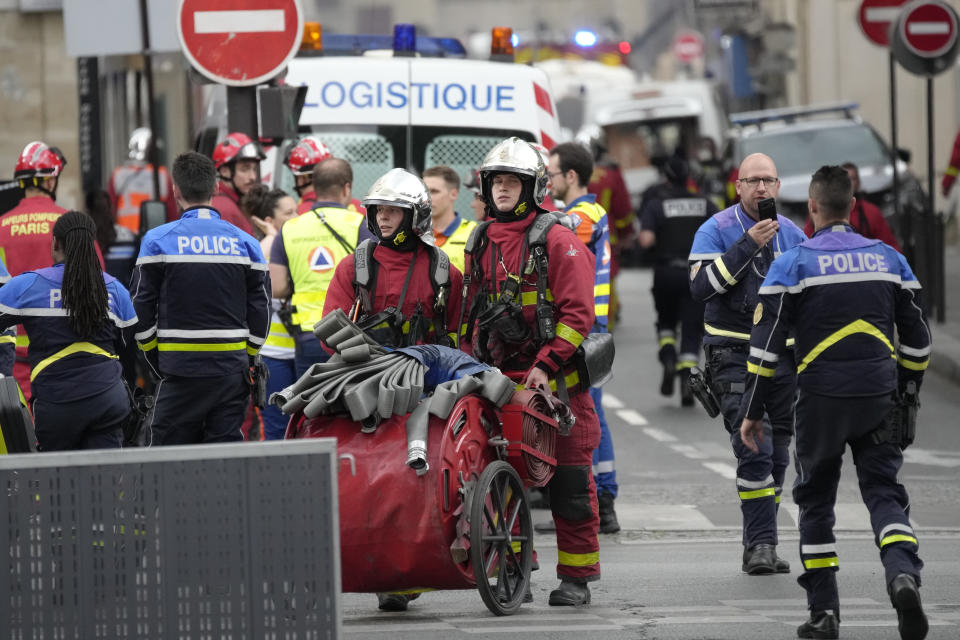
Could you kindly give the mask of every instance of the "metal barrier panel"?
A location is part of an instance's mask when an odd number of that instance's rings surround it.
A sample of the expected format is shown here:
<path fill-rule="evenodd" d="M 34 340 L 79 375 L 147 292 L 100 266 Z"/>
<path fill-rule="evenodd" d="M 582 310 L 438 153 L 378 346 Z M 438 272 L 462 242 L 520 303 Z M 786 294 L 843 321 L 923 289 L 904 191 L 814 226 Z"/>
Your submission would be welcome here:
<path fill-rule="evenodd" d="M 132 638 L 178 640 L 312 640 L 339 638 L 341 620 L 336 461 L 336 441 L 327 439 L 0 456 L 0 484 L 5 494 L 0 512 L 0 548 L 7 551 L 0 565 L 0 628 L 10 640 L 82 640 Z"/>

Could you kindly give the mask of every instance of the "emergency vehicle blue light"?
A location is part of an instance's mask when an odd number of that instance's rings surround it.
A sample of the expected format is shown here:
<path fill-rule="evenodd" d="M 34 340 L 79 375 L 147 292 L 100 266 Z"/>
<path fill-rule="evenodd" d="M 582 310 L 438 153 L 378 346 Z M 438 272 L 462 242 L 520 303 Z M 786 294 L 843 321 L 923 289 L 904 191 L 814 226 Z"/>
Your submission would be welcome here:
<path fill-rule="evenodd" d="M 515 49 L 519 47 L 519 41 L 520 43 L 519 37 L 515 32 L 511 37 L 511 43 Z"/>
<path fill-rule="evenodd" d="M 371 34 L 338 34 L 324 33 L 323 38 L 323 55 L 361 55 L 366 51 L 394 49 L 395 38 L 389 35 Z M 417 36 L 415 40 L 415 51 L 425 57 L 466 57 L 466 50 L 462 43 L 455 38 L 438 38 Z"/>
<path fill-rule="evenodd" d="M 393 50 L 396 52 L 416 52 L 416 32 L 414 24 L 396 24 L 394 30 Z"/>
<path fill-rule="evenodd" d="M 597 37 L 596 34 L 589 30 L 582 29 L 575 32 L 573 40 L 578 46 L 585 47 L 591 47 L 595 45 L 597 41 Z"/>

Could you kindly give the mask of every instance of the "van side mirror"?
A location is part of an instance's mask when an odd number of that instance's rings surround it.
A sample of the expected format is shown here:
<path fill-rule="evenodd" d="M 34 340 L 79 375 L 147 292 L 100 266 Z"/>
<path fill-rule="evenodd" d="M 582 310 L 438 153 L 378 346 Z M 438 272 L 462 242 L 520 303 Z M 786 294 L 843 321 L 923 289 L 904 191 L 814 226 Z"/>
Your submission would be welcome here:
<path fill-rule="evenodd" d="M 909 165 L 912 155 L 910 151 L 906 149 L 897 147 L 896 153 L 897 157 L 902 160 Z"/>

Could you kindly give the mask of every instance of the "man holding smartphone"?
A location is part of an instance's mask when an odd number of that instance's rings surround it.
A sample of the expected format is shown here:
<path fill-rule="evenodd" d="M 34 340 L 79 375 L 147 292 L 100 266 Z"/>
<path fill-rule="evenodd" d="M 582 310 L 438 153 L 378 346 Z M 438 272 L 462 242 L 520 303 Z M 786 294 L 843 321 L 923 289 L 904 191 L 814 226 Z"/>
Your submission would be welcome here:
<path fill-rule="evenodd" d="M 795 388 L 795 367 L 790 357 L 778 361 L 767 399 L 764 445 L 755 452 L 744 446 L 739 436 L 739 429 L 745 410 L 743 402 L 750 349 L 750 331 L 763 313 L 759 303 L 759 288 L 774 258 L 804 241 L 806 237 L 794 223 L 776 213 L 776 198 L 780 184 L 775 164 L 770 157 L 758 153 L 747 156 L 740 165 L 736 189 L 741 201 L 716 214 L 701 225 L 695 236 L 689 258 L 692 296 L 705 303 L 703 340 L 707 371 L 714 393 L 718 396 L 725 427 L 738 462 L 736 481 L 743 519 L 743 572 L 753 575 L 790 572 L 789 563 L 777 556 L 777 513 L 793 430 L 793 404 Z"/>

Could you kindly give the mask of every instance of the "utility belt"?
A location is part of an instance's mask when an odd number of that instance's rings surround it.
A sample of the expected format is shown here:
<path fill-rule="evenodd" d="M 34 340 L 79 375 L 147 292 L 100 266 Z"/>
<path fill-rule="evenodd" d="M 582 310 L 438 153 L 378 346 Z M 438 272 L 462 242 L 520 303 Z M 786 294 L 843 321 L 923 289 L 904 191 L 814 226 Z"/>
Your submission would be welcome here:
<path fill-rule="evenodd" d="M 355 323 L 370 336 L 382 344 L 397 348 L 417 345 L 428 341 L 431 332 L 435 329 L 433 321 L 425 315 L 422 305 L 418 303 L 414 312 L 408 320 L 397 307 L 390 306 L 375 314 L 363 316 Z M 447 335 L 441 335 L 435 335 L 435 343 L 442 346 L 455 347 L 454 341 Z"/>
<path fill-rule="evenodd" d="M 869 437 L 874 444 L 881 444 L 890 443 L 899 446 L 903 451 L 914 442 L 916 431 L 916 424 L 917 416 L 920 405 L 916 385 L 912 380 L 906 386 L 904 393 L 899 396 L 896 404 L 882 427 L 870 433 Z"/>

